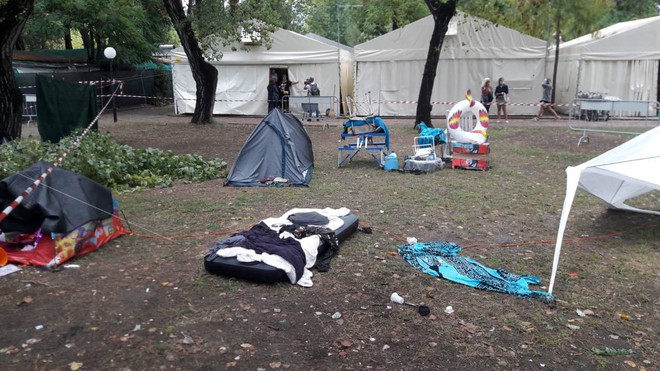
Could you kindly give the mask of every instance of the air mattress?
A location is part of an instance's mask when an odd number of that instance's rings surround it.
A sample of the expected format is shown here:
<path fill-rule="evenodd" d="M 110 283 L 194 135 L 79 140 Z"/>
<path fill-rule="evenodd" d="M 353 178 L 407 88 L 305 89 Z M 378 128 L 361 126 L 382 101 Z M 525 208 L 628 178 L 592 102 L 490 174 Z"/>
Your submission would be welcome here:
<path fill-rule="evenodd" d="M 281 281 L 288 281 L 286 274 L 281 270 L 271 266 L 262 262 L 254 262 L 248 263 L 240 262 L 234 257 L 221 257 L 215 254 L 208 254 L 204 259 L 204 264 L 205 268 L 209 273 L 224 276 L 265 283 L 273 283 Z M 340 244 L 350 236 L 357 230 L 359 221 L 358 217 L 352 214 L 349 214 L 340 218 L 345 222 L 342 226 L 335 230 L 335 234 Z M 319 256 L 321 256 L 329 247 L 327 242 L 322 240 L 321 246 L 319 246 Z"/>

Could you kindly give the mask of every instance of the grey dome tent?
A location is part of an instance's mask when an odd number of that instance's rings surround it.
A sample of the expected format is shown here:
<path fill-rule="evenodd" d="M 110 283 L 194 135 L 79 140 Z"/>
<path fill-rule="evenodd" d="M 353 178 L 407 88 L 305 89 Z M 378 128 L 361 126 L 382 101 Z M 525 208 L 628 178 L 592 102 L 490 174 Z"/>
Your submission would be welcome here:
<path fill-rule="evenodd" d="M 262 186 L 272 184 L 283 184 L 301 186 L 307 186 L 311 180 L 314 160 L 313 156 L 312 143 L 301 121 L 291 114 L 284 114 L 278 109 L 274 109 L 262 120 L 252 132 L 241 149 L 229 173 L 225 186 Z M 271 182 L 275 178 L 281 178 L 286 179 L 286 183 Z"/>

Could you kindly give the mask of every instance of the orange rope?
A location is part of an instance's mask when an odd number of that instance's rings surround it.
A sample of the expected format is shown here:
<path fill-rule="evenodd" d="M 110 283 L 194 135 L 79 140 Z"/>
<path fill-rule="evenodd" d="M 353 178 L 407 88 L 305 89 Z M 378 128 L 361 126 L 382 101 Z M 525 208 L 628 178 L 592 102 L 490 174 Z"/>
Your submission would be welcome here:
<path fill-rule="evenodd" d="M 183 234 L 163 237 L 154 235 L 141 234 L 133 232 L 128 234 L 138 237 L 165 240 L 169 241 L 174 239 L 191 238 L 196 238 L 225 235 L 247 230 L 254 224 L 250 224 L 219 231 L 211 232 L 205 232 L 197 234 Z M 557 240 L 549 240 L 525 241 L 511 243 L 478 243 L 466 245 L 462 245 L 461 248 L 488 247 L 514 247 L 528 245 L 541 245 L 554 244 Z M 622 235 L 633 230 L 648 227 L 654 227 L 658 224 L 650 224 L 636 227 L 627 231 L 613 232 L 597 236 L 581 237 L 565 238 L 564 241 L 581 241 L 602 239 L 613 236 Z M 371 227 L 372 231 L 388 235 L 402 242 L 407 242 L 407 238 L 403 235 L 385 230 Z"/>

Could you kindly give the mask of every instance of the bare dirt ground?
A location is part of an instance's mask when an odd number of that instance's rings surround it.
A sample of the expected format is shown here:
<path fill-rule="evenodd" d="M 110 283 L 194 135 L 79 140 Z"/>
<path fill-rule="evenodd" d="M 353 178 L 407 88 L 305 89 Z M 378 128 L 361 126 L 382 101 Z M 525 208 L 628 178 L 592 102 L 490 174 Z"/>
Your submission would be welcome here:
<path fill-rule="evenodd" d="M 0 340 L 0 368 L 10 370 L 64 370 L 87 369 L 149 370 L 280 370 L 376 369 L 381 370 L 615 370 L 658 370 L 659 229 L 657 216 L 612 212 L 586 194 L 577 196 L 568 226 L 553 303 L 479 290 L 429 276 L 412 268 L 395 253 L 408 236 L 423 241 L 454 241 L 464 248 L 462 253 L 492 268 L 504 267 L 511 272 L 542 277 L 541 291 L 547 289 L 557 228 L 565 189 L 564 167 L 577 164 L 627 140 L 630 136 L 590 133 L 590 144 L 575 145 L 581 133 L 567 129 L 566 121 L 514 119 L 508 124 L 491 125 L 491 170 L 484 172 L 447 169 L 420 175 L 385 172 L 363 154 L 345 167 L 337 168 L 337 147 L 342 119 L 308 124 L 315 155 L 314 178 L 309 188 L 223 188 L 223 179 L 116 195 L 135 234 L 121 237 L 95 252 L 69 261 L 80 266 L 53 273 L 26 266 L 21 272 L 0 278 L 2 336 Z M 344 242 L 328 273 L 314 273 L 314 287 L 304 288 L 285 282 L 267 285 L 210 275 L 203 268 L 203 256 L 216 240 L 294 207 L 343 207 L 349 207 L 374 234 L 357 232 Z M 102 116 L 100 127 L 119 142 L 136 147 L 152 147 L 232 161 L 260 117 L 219 117 L 213 125 L 190 126 L 188 117 L 173 117 L 171 107 L 119 111 L 119 123 L 113 123 L 111 114 Z M 392 146 L 401 158 L 412 151 L 413 119 L 385 119 L 392 131 Z M 388 299 L 393 292 L 431 309 L 431 316 L 422 317 L 413 306 L 394 304 Z M 614 122 L 619 127 L 635 130 L 650 123 Z M 24 136 L 37 135 L 34 126 L 24 127 Z M 657 197 L 637 201 L 657 205 Z M 596 354 L 609 348 L 612 355 Z"/>

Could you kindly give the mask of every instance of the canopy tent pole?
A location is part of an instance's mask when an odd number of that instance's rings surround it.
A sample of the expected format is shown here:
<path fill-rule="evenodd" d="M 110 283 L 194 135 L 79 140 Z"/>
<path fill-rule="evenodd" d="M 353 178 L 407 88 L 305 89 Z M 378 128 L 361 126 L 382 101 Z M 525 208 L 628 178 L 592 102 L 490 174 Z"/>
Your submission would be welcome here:
<path fill-rule="evenodd" d="M 566 194 L 562 210 L 553 259 L 553 264 L 551 276 L 549 284 L 548 293 L 552 294 L 557 271 L 563 238 L 568 218 L 577 189 L 582 169 L 581 167 L 570 167 L 566 168 L 567 178 Z"/>

